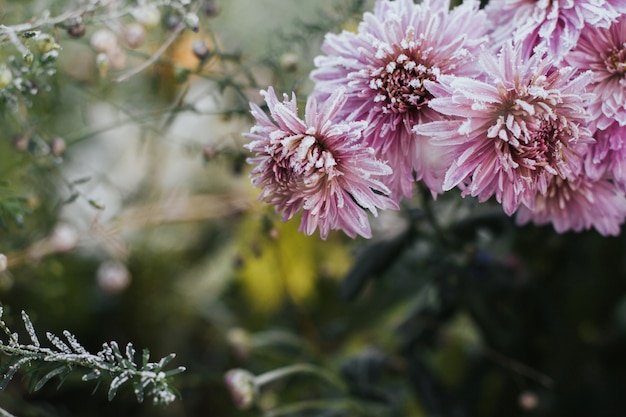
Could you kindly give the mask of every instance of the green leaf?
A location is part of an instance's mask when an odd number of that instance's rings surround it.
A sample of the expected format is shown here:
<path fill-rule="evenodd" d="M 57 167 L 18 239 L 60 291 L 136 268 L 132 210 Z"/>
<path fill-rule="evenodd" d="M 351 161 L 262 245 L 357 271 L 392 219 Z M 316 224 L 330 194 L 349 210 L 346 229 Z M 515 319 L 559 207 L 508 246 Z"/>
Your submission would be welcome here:
<path fill-rule="evenodd" d="M 34 391 L 37 391 L 43 387 L 48 381 L 54 377 L 70 370 L 69 369 L 68 367 L 64 365 L 61 366 L 56 368 L 49 372 L 40 380 L 37 383 L 34 388 Z"/>

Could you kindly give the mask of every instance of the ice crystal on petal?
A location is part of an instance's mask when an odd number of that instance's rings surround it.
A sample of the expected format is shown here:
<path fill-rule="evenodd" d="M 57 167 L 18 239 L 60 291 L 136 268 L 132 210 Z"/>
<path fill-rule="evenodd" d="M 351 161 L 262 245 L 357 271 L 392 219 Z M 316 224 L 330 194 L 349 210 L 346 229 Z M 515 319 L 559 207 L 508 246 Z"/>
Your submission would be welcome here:
<path fill-rule="evenodd" d="M 554 69 L 551 59 L 535 55 L 525 60 L 521 45 L 514 46 L 510 43 L 504 46 L 497 58 L 484 49 L 480 61 L 486 73 L 485 81 L 450 76 L 442 77 L 429 106 L 448 116 L 450 120 L 415 126 L 416 133 L 432 136 L 434 142 L 440 146 L 449 147 L 456 158 L 445 175 L 444 190 L 460 185 L 466 195 L 476 196 L 482 202 L 494 195 L 509 216 L 515 212 L 521 203 L 532 209 L 537 194 L 545 194 L 554 177 L 573 179 L 581 173 L 588 144 L 593 142 L 591 131 L 586 127 L 587 115 L 584 108 L 588 97 L 583 90 L 590 77 L 587 72 L 576 77 L 572 68 Z"/>
<path fill-rule="evenodd" d="M 590 103 L 589 111 L 598 128 L 602 130 L 607 129 L 612 123 L 616 122 L 621 126 L 626 126 L 626 66 L 626 16 L 622 16 L 618 21 L 614 23 L 608 28 L 584 27 L 577 45 L 565 58 L 568 63 L 582 71 L 592 71 L 592 81 L 589 86 L 589 90 L 595 94 L 596 98 Z"/>
<path fill-rule="evenodd" d="M 318 228 L 322 238 L 326 238 L 330 230 L 342 230 L 351 237 L 361 236 L 370 237 L 371 232 L 366 209 L 377 216 L 378 209 L 397 208 L 397 204 L 386 196 L 391 192 L 379 179 L 391 174 L 392 170 L 386 163 L 375 158 L 374 151 L 362 143 L 362 134 L 365 122 L 335 122 L 334 119 L 345 101 L 343 90 L 337 90 L 321 107 L 313 97 L 308 100 L 304 120 L 299 118 L 295 94 L 290 100 L 286 95 L 281 103 L 271 88 L 263 93 L 273 121 L 255 104 L 251 103 L 251 110 L 257 124 L 245 136 L 252 141 L 245 147 L 257 155 L 247 161 L 255 166 L 251 173 L 253 184 L 262 189 L 259 199 L 273 205 L 285 221 L 293 217 L 298 211 L 303 210 L 300 230 L 310 235 Z"/>
<path fill-rule="evenodd" d="M 578 232 L 584 230 L 595 228 L 601 235 L 619 235 L 620 227 L 626 216 L 626 197 L 611 181 L 604 179 L 595 181 L 584 175 L 571 180 L 564 180 L 559 177 L 553 177 L 545 194 L 537 195 L 536 200 L 532 209 L 522 205 L 517 213 L 516 222 L 521 225 L 530 222 L 541 225 L 551 223 L 557 232 L 562 233 L 569 230 Z"/>
<path fill-rule="evenodd" d="M 427 106 L 432 96 L 426 82 L 436 82 L 442 74 L 477 76 L 476 66 L 471 63 L 479 47 L 485 40 L 486 14 L 479 10 L 479 1 L 467 1 L 450 11 L 450 0 L 425 0 L 418 5 L 411 0 L 378 0 L 373 13 L 365 13 L 356 33 L 345 31 L 339 34 L 328 34 L 322 47 L 324 54 L 315 59 L 316 68 L 311 75 L 316 84 L 314 94 L 324 99 L 339 88 L 345 88 L 346 104 L 339 115 L 347 120 L 368 122 L 363 136 L 365 143 L 375 149 L 379 158 L 385 158 L 394 169 L 394 174 L 382 180 L 391 187 L 393 199 L 398 200 L 403 196 L 411 197 L 414 179 L 422 179 L 436 193 L 442 192 L 440 175 L 436 175 L 438 158 L 433 158 L 427 139 L 415 135 L 411 130 L 414 125 L 427 121 L 437 120 L 442 116 Z"/>
<path fill-rule="evenodd" d="M 516 42 L 523 42 L 527 56 L 534 49 L 547 52 L 558 62 L 567 52 L 575 46 L 584 27 L 588 26 L 606 28 L 618 18 L 621 13 L 626 13 L 626 4 L 621 0 L 608 0 L 604 1 L 590 0 L 491 0 L 485 8 L 494 29 L 492 35 L 495 47 L 499 47 L 512 38 Z"/>

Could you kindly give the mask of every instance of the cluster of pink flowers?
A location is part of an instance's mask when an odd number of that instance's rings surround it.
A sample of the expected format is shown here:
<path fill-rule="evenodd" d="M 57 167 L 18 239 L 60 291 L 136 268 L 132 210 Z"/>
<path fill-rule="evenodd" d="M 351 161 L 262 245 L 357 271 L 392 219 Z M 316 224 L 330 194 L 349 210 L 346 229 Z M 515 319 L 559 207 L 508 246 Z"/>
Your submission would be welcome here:
<path fill-rule="evenodd" d="M 285 220 L 303 211 L 301 230 L 310 235 L 318 227 L 323 238 L 334 228 L 351 235 L 371 236 L 367 211 L 376 215 L 378 209 L 396 208 L 402 198 L 411 198 L 417 181 L 423 181 L 434 197 L 456 187 L 482 202 L 493 198 L 519 223 L 551 224 L 559 232 L 594 228 L 603 235 L 618 235 L 626 214 L 626 0 L 493 0 L 482 10 L 478 0 L 468 0 L 451 9 L 449 0 L 377 0 L 374 11 L 365 13 L 356 33 L 347 31 L 327 35 L 311 76 L 315 86 L 307 102 L 304 121 L 299 118 L 295 97 L 279 102 L 271 88 L 264 94 L 272 120 L 257 105 L 251 104 L 256 124 L 246 136 L 253 141 L 246 147 L 257 155 L 251 159 L 253 183 L 264 190 L 259 198 L 275 206 Z"/>

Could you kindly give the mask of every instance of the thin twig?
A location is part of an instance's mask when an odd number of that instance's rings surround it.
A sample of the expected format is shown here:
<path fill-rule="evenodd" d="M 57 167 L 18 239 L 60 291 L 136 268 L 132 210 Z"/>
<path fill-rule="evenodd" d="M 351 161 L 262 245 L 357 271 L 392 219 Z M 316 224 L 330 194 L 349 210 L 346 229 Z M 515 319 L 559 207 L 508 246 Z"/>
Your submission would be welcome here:
<path fill-rule="evenodd" d="M 123 82 L 135 75 L 146 69 L 157 61 L 160 57 L 175 40 L 185 28 L 185 24 L 179 24 L 174 30 L 170 36 L 159 48 L 152 56 L 141 64 L 115 79 L 115 82 Z"/>

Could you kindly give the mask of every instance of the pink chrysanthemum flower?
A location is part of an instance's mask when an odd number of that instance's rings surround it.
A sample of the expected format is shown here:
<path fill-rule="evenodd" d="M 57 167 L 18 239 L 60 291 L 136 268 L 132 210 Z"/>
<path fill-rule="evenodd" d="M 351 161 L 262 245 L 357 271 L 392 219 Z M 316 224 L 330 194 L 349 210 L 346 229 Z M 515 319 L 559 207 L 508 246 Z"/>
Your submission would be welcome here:
<path fill-rule="evenodd" d="M 576 46 L 566 57 L 568 64 L 576 67 L 581 71 L 591 70 L 592 74 L 592 81 L 588 87 L 589 91 L 593 92 L 598 97 L 590 103 L 589 110 L 592 120 L 600 130 L 607 129 L 609 125 L 616 122 L 621 126 L 626 126 L 626 16 L 622 16 L 619 20 L 608 28 L 585 27 Z"/>
<path fill-rule="evenodd" d="M 606 28 L 617 19 L 620 13 L 626 12 L 626 3 L 622 0 L 491 0 L 485 8 L 494 29 L 492 35 L 496 47 L 500 46 L 512 38 L 514 42 L 524 42 L 527 55 L 536 46 L 546 51 L 558 61 L 571 49 L 576 45 L 579 35 L 585 26 L 589 26 Z"/>
<path fill-rule="evenodd" d="M 488 76 L 488 82 L 458 77 L 441 77 L 439 84 L 432 83 L 427 86 L 435 97 L 428 103 L 432 108 L 455 119 L 447 121 L 438 121 L 416 126 L 414 131 L 425 136 L 431 136 L 436 144 L 449 147 L 456 158 L 446 174 L 443 188 L 447 190 L 459 185 L 465 195 L 473 195 L 483 202 L 494 195 L 509 216 L 523 203 L 532 209 L 537 194 L 546 194 L 554 178 L 570 179 L 578 176 L 583 166 L 587 143 L 592 142 L 591 133 L 585 126 L 587 120 L 584 89 L 589 80 L 588 73 L 574 77 L 575 70 L 571 68 L 554 69 L 550 60 L 534 55 L 527 59 L 523 58 L 521 48 L 509 43 L 503 47 L 498 58 L 484 50 L 480 62 Z"/>
<path fill-rule="evenodd" d="M 601 235 L 619 235 L 620 227 L 626 216 L 626 199 L 623 193 L 610 181 L 606 179 L 595 181 L 584 175 L 572 180 L 564 180 L 557 176 L 553 177 L 547 191 L 544 195 L 537 195 L 533 210 L 521 205 L 516 217 L 517 224 L 521 225 L 531 222 L 540 225 L 552 223 L 555 230 L 560 233 L 570 230 L 578 232 L 594 227 Z"/>
<path fill-rule="evenodd" d="M 615 122 L 604 130 L 597 130 L 594 135 L 596 142 L 590 146 L 585 163 L 585 170 L 588 176 L 594 180 L 598 180 L 602 178 L 609 178 L 613 180 L 620 189 L 626 192 L 626 126 L 621 126 Z"/>
<path fill-rule="evenodd" d="M 257 166 L 251 171 L 252 183 L 263 190 L 258 198 L 276 207 L 277 212 L 282 212 L 282 221 L 290 220 L 299 210 L 303 211 L 300 229 L 310 236 L 318 227 L 322 238 L 326 238 L 330 230 L 340 229 L 353 238 L 358 234 L 365 237 L 372 237 L 366 209 L 377 215 L 377 209 L 397 208 L 397 204 L 386 196 L 390 191 L 378 178 L 392 174 L 391 168 L 375 158 L 374 151 L 362 144 L 363 122 L 333 122 L 334 118 L 345 101 L 342 91 L 337 91 L 319 108 L 315 99 L 309 99 L 306 108 L 305 120 L 299 119 L 295 93 L 289 101 L 287 95 L 280 103 L 272 88 L 262 92 L 274 122 L 255 104 L 251 102 L 251 111 L 256 121 L 250 132 L 243 135 L 252 140 L 245 147 L 257 155 L 247 161 Z"/>
<path fill-rule="evenodd" d="M 431 96 L 425 84 L 426 79 L 435 82 L 441 74 L 476 75 L 476 67 L 472 63 L 480 44 L 486 41 L 486 14 L 479 10 L 479 1 L 470 0 L 450 11 L 450 0 L 425 0 L 418 5 L 411 0 L 377 0 L 374 13 L 365 13 L 356 33 L 345 31 L 340 34 L 328 34 L 321 49 L 326 54 L 315 59 L 316 68 L 310 76 L 315 82 L 315 95 L 324 98 L 339 88 L 345 88 L 347 100 L 340 117 L 368 122 L 363 136 L 367 145 L 373 147 L 381 158 L 387 160 L 394 170 L 394 174 L 383 180 L 391 187 L 393 199 L 399 200 L 403 196 L 411 197 L 413 190 L 413 182 L 423 178 L 434 193 L 441 192 L 441 178 L 429 174 L 438 171 L 434 165 L 441 160 L 428 154 L 428 142 L 424 139 L 421 144 L 411 130 L 415 124 L 439 119 L 441 115 L 426 106 Z"/>

